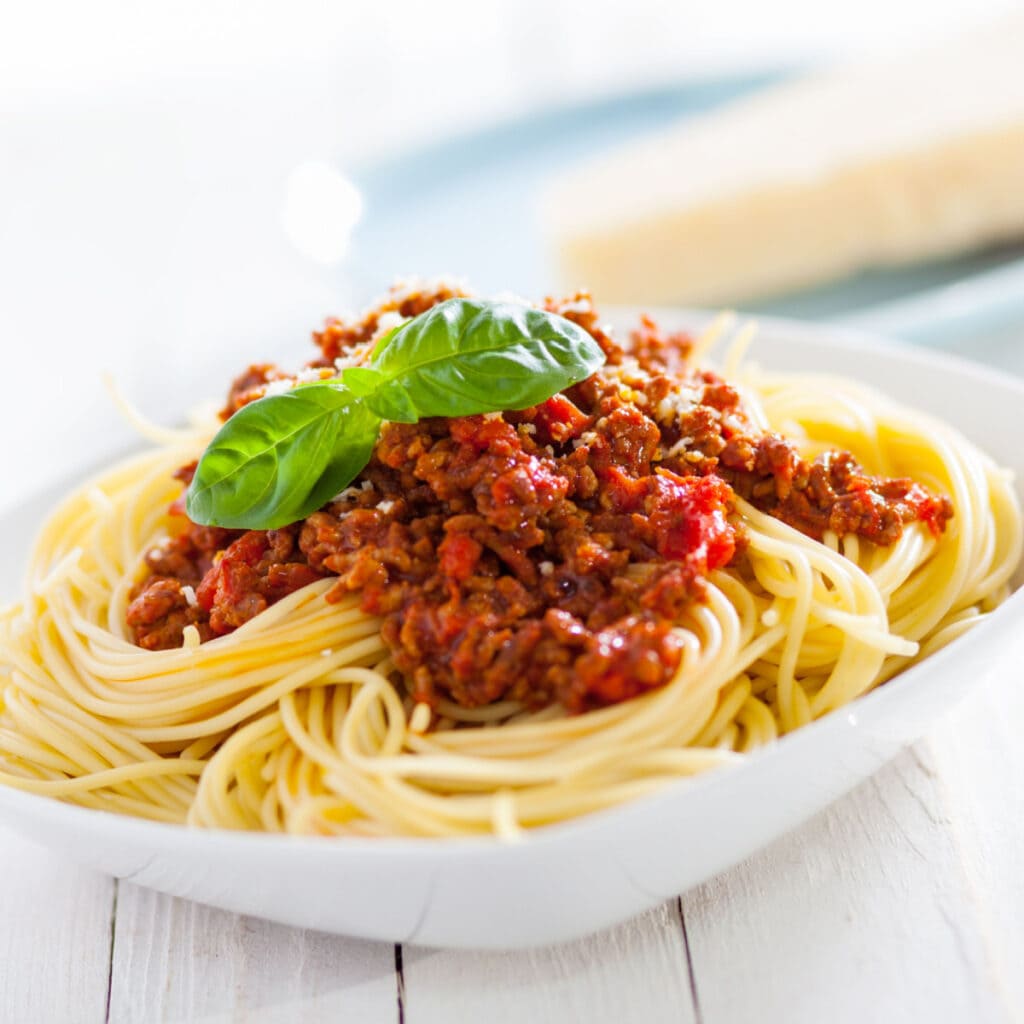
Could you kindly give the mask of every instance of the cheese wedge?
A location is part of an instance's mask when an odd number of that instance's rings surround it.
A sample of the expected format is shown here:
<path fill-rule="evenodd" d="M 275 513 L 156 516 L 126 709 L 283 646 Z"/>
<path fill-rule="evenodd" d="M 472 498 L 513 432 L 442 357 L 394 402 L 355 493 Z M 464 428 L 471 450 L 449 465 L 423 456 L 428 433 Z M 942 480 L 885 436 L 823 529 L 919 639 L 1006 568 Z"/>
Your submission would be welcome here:
<path fill-rule="evenodd" d="M 1024 235 L 1024 18 L 1016 16 L 984 32 L 903 60 L 850 66 L 775 86 L 642 140 L 568 173 L 550 188 L 543 206 L 563 287 L 588 287 L 605 302 L 718 304 L 734 302 L 811 286 L 861 269 L 936 258 Z"/>

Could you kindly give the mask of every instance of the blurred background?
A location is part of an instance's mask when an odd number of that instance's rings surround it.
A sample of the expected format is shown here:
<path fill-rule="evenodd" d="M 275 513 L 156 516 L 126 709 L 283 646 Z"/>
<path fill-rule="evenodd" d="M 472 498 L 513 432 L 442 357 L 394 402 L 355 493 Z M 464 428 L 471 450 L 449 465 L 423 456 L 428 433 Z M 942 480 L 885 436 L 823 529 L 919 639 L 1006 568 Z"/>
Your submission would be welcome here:
<path fill-rule="evenodd" d="M 100 374 L 110 371 L 128 397 L 155 420 L 173 422 L 198 398 L 218 397 L 247 362 L 270 358 L 299 362 L 323 317 L 365 303 L 401 274 L 459 273 L 482 291 L 507 289 L 535 296 L 554 288 L 550 259 L 537 220 L 536 193 L 565 164 L 785 75 L 859 56 L 893 54 L 960 33 L 1023 5 L 1002 0 L 862 0 L 858 4 L 668 0 L 519 0 L 364 3 L 226 3 L 207 1 L 163 4 L 121 2 L 5 4 L 0 8 L 0 381 L 0 506 L 132 441 L 104 392 Z M 982 356 L 1009 366 L 1017 359 L 1004 322 L 975 344 Z M 992 265 L 984 259 L 939 272 L 940 284 Z M 856 312 L 783 303 L 778 308 L 812 315 Z"/>

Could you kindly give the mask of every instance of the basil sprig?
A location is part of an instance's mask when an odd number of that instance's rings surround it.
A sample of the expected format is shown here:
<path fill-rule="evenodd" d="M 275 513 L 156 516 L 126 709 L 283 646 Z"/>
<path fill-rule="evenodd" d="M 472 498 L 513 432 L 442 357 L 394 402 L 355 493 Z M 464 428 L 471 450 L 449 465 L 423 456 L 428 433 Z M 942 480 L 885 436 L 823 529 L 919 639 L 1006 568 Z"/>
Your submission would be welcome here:
<path fill-rule="evenodd" d="M 344 369 L 339 379 L 308 383 L 245 405 L 226 421 L 201 457 L 186 497 L 186 512 L 195 523 L 233 528 L 271 529 L 304 519 L 352 482 L 370 460 L 383 420 L 413 423 L 424 417 L 453 417 L 528 408 L 594 373 L 605 362 L 602 350 L 587 332 L 563 317 L 520 304 L 451 298 L 397 327 L 379 341 L 367 366 Z"/>

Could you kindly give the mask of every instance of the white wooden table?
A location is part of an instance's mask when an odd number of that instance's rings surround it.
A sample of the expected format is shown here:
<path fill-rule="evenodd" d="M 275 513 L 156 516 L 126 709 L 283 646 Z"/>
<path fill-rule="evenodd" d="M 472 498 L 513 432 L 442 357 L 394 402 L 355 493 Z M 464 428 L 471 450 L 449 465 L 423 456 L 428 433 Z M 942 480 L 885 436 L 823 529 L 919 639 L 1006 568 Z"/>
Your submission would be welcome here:
<path fill-rule="evenodd" d="M 22 1024 L 178 1021 L 319 1022 L 618 1022 L 720 1024 L 736 1022 L 1010 1022 L 1024 1020 L 1024 686 L 1019 679 L 1003 678 L 974 693 L 927 738 L 823 814 L 722 876 L 634 920 L 583 941 L 546 949 L 507 953 L 466 953 L 377 944 L 294 929 L 199 906 L 84 871 L 2 829 L 0 835 L 0 1021 Z"/>

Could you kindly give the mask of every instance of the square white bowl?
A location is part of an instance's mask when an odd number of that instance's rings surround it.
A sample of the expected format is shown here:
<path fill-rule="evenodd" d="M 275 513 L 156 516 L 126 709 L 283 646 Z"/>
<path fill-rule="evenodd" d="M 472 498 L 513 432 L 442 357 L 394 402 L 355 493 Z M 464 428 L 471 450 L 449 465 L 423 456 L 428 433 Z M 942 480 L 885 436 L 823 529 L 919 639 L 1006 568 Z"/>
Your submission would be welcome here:
<path fill-rule="evenodd" d="M 571 939 L 629 917 L 722 871 L 798 824 L 857 784 L 926 730 L 930 722 L 976 685 L 1020 658 L 1024 621 L 1024 592 L 1017 591 L 991 617 L 949 646 L 866 696 L 728 767 L 666 786 L 660 793 L 633 803 L 533 832 L 522 842 L 509 844 L 493 839 L 325 839 L 200 830 L 154 823 L 88 810 L 0 787 L 0 813 L 9 825 L 88 866 L 168 893 L 281 922 L 373 939 L 467 948 L 512 948 Z M 861 380 L 906 403 L 949 421 L 1000 463 L 1024 479 L 1024 382 L 954 358 L 895 346 L 853 331 L 779 320 L 762 321 L 755 349 L 757 362 L 773 370 L 830 373 Z M 2 596 L 13 598 L 32 534 L 60 492 L 29 498 L 0 520 L 0 562 L 12 575 L 0 579 Z M 662 310 L 657 315 L 666 328 L 696 327 L 707 314 Z M 625 325 L 636 318 L 618 310 L 611 319 Z"/>

